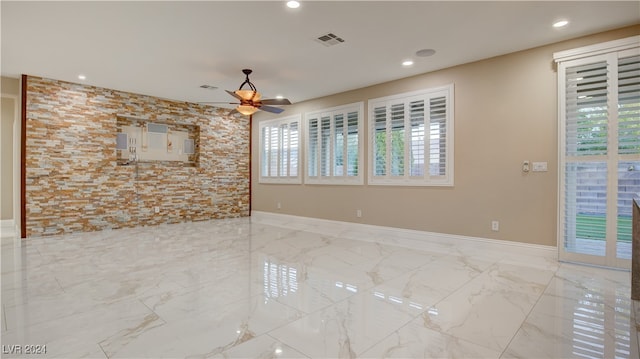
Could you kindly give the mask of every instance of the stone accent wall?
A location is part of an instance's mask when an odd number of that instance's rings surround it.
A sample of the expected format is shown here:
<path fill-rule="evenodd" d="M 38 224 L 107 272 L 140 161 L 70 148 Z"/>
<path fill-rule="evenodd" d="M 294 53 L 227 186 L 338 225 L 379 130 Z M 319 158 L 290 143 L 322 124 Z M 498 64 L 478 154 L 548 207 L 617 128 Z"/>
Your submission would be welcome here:
<path fill-rule="evenodd" d="M 249 216 L 249 163 L 250 159 L 249 148 L 250 134 L 248 118 L 225 116 L 229 110 L 189 103 L 161 99 L 148 96 L 36 77 L 27 76 L 26 168 L 26 214 L 27 236 L 49 235 L 222 218 Z M 118 165 L 116 145 L 117 116 L 126 116 L 171 124 L 199 125 L 198 158 L 197 166 L 178 166 L 163 162 L 153 162 L 124 166 Z M 159 213 L 155 213 L 154 208 L 159 206 Z"/>

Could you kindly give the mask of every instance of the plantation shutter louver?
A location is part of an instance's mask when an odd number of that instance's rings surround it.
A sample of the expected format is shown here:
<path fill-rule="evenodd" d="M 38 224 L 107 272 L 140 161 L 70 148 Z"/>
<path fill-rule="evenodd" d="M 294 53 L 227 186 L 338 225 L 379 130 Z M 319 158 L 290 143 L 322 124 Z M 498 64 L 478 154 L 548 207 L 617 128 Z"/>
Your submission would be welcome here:
<path fill-rule="evenodd" d="M 317 167 L 318 169 L 318 133 L 319 135 L 318 126 L 318 118 L 313 119 L 309 120 L 308 139 L 309 144 L 308 147 L 308 176 L 313 177 L 318 176 Z"/>
<path fill-rule="evenodd" d="M 289 159 L 290 151 L 289 153 L 290 141 L 290 132 L 288 123 L 280 125 L 280 130 L 281 142 L 279 145 L 280 153 L 279 158 L 280 162 L 278 168 L 278 176 L 287 176 L 289 167 Z"/>
<path fill-rule="evenodd" d="M 298 177 L 298 160 L 299 156 L 298 152 L 299 144 L 299 138 L 300 136 L 297 122 L 293 122 L 289 124 L 288 154 L 288 173 L 282 174 L 291 177 Z"/>
<path fill-rule="evenodd" d="M 438 97 L 430 100 L 430 115 L 429 160 L 429 174 L 432 176 L 444 176 L 446 173 L 446 161 L 447 135 L 447 128 L 446 124 L 447 114 L 447 105 L 445 97 Z"/>
<path fill-rule="evenodd" d="M 349 112 L 347 116 L 347 141 L 346 145 L 347 167 L 347 176 L 359 176 L 359 117 L 358 112 Z"/>
<path fill-rule="evenodd" d="M 278 177 L 278 152 L 280 144 L 279 141 L 279 134 L 278 127 L 275 126 L 270 128 L 270 135 L 269 139 L 270 144 L 269 151 L 270 155 L 269 162 L 270 163 L 269 170 L 267 176 L 271 176 Z"/>
<path fill-rule="evenodd" d="M 418 101 L 414 101 L 410 103 L 410 126 L 411 130 L 410 137 L 410 176 L 424 176 L 425 156 L 425 128 L 424 103 L 423 99 Z"/>
<path fill-rule="evenodd" d="M 607 148 L 608 115 L 607 98 L 607 65 L 605 61 L 596 63 L 568 68 L 566 72 L 566 87 L 567 91 L 566 98 L 566 136 L 567 144 L 566 148 L 568 156 L 585 156 L 606 154 Z"/>
<path fill-rule="evenodd" d="M 618 101 L 619 105 L 618 110 L 618 150 L 620 154 L 630 154 L 637 153 L 640 146 L 640 56 L 633 56 L 620 59 L 618 65 Z"/>
<path fill-rule="evenodd" d="M 334 159 L 333 175 L 338 176 L 342 176 L 344 173 L 344 152 L 345 148 L 344 129 L 344 114 L 337 114 L 334 118 L 334 144 L 333 148 L 334 152 L 333 161 Z"/>
<path fill-rule="evenodd" d="M 390 171 L 392 176 L 404 176 L 405 140 L 405 134 L 404 130 L 405 126 L 405 121 L 404 104 L 395 104 L 391 106 L 391 111 L 390 115 L 391 121 L 390 125 L 391 130 L 390 153 Z"/>
<path fill-rule="evenodd" d="M 386 175 L 386 166 L 387 162 L 386 155 L 387 151 L 386 144 L 386 107 L 377 107 L 374 111 L 374 154 L 375 158 L 374 167 L 374 174 L 377 176 L 382 176 Z"/>
<path fill-rule="evenodd" d="M 331 119 L 327 116 L 323 116 L 320 121 L 320 164 L 320 176 L 330 176 L 330 172 L 331 150 L 330 146 L 331 130 Z"/>

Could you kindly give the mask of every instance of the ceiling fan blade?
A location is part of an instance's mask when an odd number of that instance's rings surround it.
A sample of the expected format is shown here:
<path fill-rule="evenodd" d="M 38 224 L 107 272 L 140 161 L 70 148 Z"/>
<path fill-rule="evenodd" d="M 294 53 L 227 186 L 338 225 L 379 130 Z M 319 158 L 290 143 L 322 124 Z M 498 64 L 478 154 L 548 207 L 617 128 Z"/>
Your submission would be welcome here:
<path fill-rule="evenodd" d="M 235 108 L 227 114 L 230 116 L 233 115 L 237 113 L 239 113 Z"/>
<path fill-rule="evenodd" d="M 291 105 L 291 102 L 287 99 L 265 99 L 261 100 L 262 105 L 263 104 L 270 105 Z"/>
<path fill-rule="evenodd" d="M 284 111 L 285 110 L 280 108 L 269 106 L 260 106 L 259 109 L 268 112 L 278 114 Z"/>
<path fill-rule="evenodd" d="M 242 97 L 241 97 L 235 93 L 228 90 L 225 90 L 228 94 L 232 96 L 241 101 L 242 101 Z"/>

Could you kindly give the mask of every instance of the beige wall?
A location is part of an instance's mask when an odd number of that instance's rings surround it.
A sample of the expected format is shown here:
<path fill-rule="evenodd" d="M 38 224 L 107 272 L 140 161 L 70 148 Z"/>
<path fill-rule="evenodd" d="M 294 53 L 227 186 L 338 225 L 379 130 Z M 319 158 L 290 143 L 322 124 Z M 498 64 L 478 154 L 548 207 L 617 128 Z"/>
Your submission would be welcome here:
<path fill-rule="evenodd" d="M 0 151 L 0 220 L 14 220 L 14 188 L 15 184 L 14 177 L 14 156 L 16 144 L 14 141 L 16 131 L 14 127 L 19 125 L 17 116 L 19 112 L 20 105 L 18 99 L 19 83 L 18 79 L 14 79 L 2 77 L 0 85 L 0 90 L 2 94 L 0 108 L 1 106 Z"/>
<path fill-rule="evenodd" d="M 454 83 L 455 87 L 455 187 L 419 187 L 296 185 L 258 184 L 259 165 L 258 122 L 276 117 L 265 113 L 258 114 L 253 125 L 252 144 L 252 209 L 256 210 L 342 221 L 353 222 L 545 245 L 556 245 L 557 201 L 557 82 L 553 56 L 554 52 L 640 34 L 639 25 L 519 52 L 305 102 L 288 107 L 284 116 L 400 93 Z M 548 172 L 523 173 L 521 169 L 523 160 L 548 162 Z M 491 220 L 500 221 L 500 232 L 491 231 Z M 367 144 L 363 142 L 365 157 L 361 163 L 368 164 Z M 356 218 L 356 209 L 362 209 L 362 218 Z M 276 208 L 277 201 L 281 203 L 281 209 Z"/>
<path fill-rule="evenodd" d="M 12 169 L 13 159 L 13 127 L 15 115 L 15 99 L 2 96 L 1 101 L 1 134 L 0 145 L 1 149 L 0 186 L 1 196 L 0 219 L 5 220 L 9 220 L 13 219 L 13 173 Z"/>
<path fill-rule="evenodd" d="M 19 94 L 19 79 L 15 78 L 3 77 L 1 77 L 0 82 L 0 90 L 2 94 L 12 95 L 13 96 L 18 96 Z"/>

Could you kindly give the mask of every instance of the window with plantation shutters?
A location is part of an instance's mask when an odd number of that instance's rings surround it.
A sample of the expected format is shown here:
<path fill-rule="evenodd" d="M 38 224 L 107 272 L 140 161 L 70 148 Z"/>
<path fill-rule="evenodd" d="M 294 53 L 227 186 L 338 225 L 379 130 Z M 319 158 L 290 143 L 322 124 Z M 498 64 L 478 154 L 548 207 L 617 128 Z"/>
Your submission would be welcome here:
<path fill-rule="evenodd" d="M 259 126 L 260 140 L 260 172 L 259 181 L 262 183 L 301 183 L 301 177 L 299 172 L 300 154 L 299 148 L 300 142 L 300 128 L 301 120 L 299 115 L 275 120 L 261 122 Z"/>
<path fill-rule="evenodd" d="M 559 221 L 560 233 L 558 245 L 561 259 L 615 267 L 627 267 L 631 254 L 631 213 L 633 196 L 640 196 L 640 47 L 640 37 L 619 40 L 555 54 L 558 67 L 560 150 L 560 196 Z"/>
<path fill-rule="evenodd" d="M 369 184 L 421 186 L 453 186 L 453 85 L 369 100 L 369 139 L 370 161 Z"/>
<path fill-rule="evenodd" d="M 361 131 L 363 111 L 363 102 L 305 113 L 307 154 L 305 182 L 311 184 L 363 184 L 363 177 L 359 166 L 362 157 L 361 142 Z"/>

